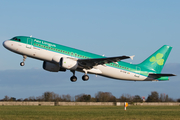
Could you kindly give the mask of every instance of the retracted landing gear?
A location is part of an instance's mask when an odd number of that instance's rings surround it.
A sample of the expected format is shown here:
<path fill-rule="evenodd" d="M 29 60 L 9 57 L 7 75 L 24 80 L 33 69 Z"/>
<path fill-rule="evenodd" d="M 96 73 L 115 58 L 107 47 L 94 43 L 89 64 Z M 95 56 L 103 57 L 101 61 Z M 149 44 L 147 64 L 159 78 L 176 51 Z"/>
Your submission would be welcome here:
<path fill-rule="evenodd" d="M 85 73 L 86 74 L 82 76 L 82 80 L 85 81 L 86 81 L 90 78 L 89 77 L 87 74 L 87 70 L 83 69 L 83 70 Z"/>
<path fill-rule="evenodd" d="M 73 75 L 70 79 L 72 82 L 76 82 L 77 81 L 77 77 L 75 75 L 75 71 L 70 71 L 74 74 Z"/>
<path fill-rule="evenodd" d="M 20 63 L 21 66 L 24 66 L 26 64 L 24 63 L 27 57 L 26 55 L 23 55 L 23 62 Z"/>

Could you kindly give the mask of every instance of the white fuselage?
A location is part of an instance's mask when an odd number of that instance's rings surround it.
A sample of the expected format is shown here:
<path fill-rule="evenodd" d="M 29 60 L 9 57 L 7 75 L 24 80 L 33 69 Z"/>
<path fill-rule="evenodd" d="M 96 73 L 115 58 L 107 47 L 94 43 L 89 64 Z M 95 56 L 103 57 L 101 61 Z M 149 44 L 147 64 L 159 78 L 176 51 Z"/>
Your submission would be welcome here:
<path fill-rule="evenodd" d="M 22 55 L 26 55 L 26 56 L 41 60 L 43 61 L 56 62 L 56 63 L 59 62 L 60 58 L 63 57 L 73 57 L 71 56 L 65 55 L 60 53 L 35 47 L 32 45 L 27 44 L 14 41 L 8 40 L 3 43 L 3 45 L 9 50 Z M 100 76 L 104 76 L 116 79 L 125 80 L 142 81 L 149 81 L 156 80 L 139 74 L 137 73 L 132 72 L 121 69 L 119 69 L 112 67 L 104 65 L 97 65 L 99 66 L 95 66 L 93 69 L 87 70 L 88 73 L 102 75 Z M 82 70 L 81 72 L 83 72 Z"/>

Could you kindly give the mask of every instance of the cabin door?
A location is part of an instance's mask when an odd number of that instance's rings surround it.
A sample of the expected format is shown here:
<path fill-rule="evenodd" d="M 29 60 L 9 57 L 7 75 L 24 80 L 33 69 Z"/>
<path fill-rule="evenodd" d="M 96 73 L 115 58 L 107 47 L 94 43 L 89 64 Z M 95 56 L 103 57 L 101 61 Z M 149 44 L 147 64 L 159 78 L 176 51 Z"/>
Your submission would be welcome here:
<path fill-rule="evenodd" d="M 135 76 L 139 78 L 140 76 L 141 68 L 137 66 L 136 67 L 136 75 Z"/>
<path fill-rule="evenodd" d="M 26 47 L 30 49 L 32 48 L 32 39 L 30 38 L 27 39 L 27 43 Z"/>

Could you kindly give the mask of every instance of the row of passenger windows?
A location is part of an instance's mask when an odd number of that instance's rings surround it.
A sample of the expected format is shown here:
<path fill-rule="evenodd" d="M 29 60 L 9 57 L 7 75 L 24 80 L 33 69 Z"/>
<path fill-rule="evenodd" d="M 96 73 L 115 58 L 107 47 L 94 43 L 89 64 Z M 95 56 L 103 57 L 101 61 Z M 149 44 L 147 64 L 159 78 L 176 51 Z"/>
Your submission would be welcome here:
<path fill-rule="evenodd" d="M 131 69 L 127 67 L 121 66 L 117 64 L 110 63 L 111 67 L 112 66 L 118 67 L 124 69 L 131 70 Z"/>
<path fill-rule="evenodd" d="M 88 59 L 90 58 L 82 55 L 80 55 L 76 53 L 74 54 L 73 52 L 69 52 L 62 50 L 50 47 L 41 45 L 39 44 L 34 43 L 35 46 L 37 46 L 48 49 L 52 50 L 63 53 L 73 56 L 83 58 Z M 130 70 L 130 68 L 124 67 L 117 64 L 110 63 L 109 65 L 117 67 L 124 69 Z"/>
<path fill-rule="evenodd" d="M 88 59 L 90 58 L 82 55 L 76 54 L 78 53 L 69 52 L 62 50 L 50 47 L 41 45 L 40 44 L 36 44 L 34 43 L 35 46 L 37 46 L 51 50 L 52 50 L 63 53 L 73 56 L 83 58 Z"/>

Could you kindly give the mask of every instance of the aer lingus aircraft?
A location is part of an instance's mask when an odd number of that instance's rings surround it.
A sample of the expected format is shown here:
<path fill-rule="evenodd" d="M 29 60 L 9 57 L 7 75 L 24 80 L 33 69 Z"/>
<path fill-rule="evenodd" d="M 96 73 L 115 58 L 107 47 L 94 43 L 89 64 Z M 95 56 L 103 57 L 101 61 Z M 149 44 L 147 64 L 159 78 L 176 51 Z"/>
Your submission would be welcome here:
<path fill-rule="evenodd" d="M 161 71 L 167 59 L 172 47 L 165 45 L 163 46 L 140 64 L 132 64 L 124 62 L 121 60 L 131 58 L 132 60 L 134 56 L 127 56 L 107 57 L 91 53 L 76 49 L 57 44 L 50 42 L 31 37 L 17 36 L 3 42 L 3 46 L 9 50 L 23 56 L 23 62 L 20 63 L 21 67 L 25 65 L 25 58 L 29 57 L 44 61 L 43 64 L 43 68 L 48 71 L 54 72 L 70 70 L 74 74 L 70 79 L 73 83 L 78 79 L 75 75 L 75 71 L 83 72 L 85 73 L 82 77 L 83 80 L 86 81 L 89 79 L 88 73 L 90 74 L 94 74 L 103 76 L 115 79 L 123 80 L 140 81 L 164 81 L 169 80 L 169 76 L 176 76 L 173 74 L 162 74 Z"/>

